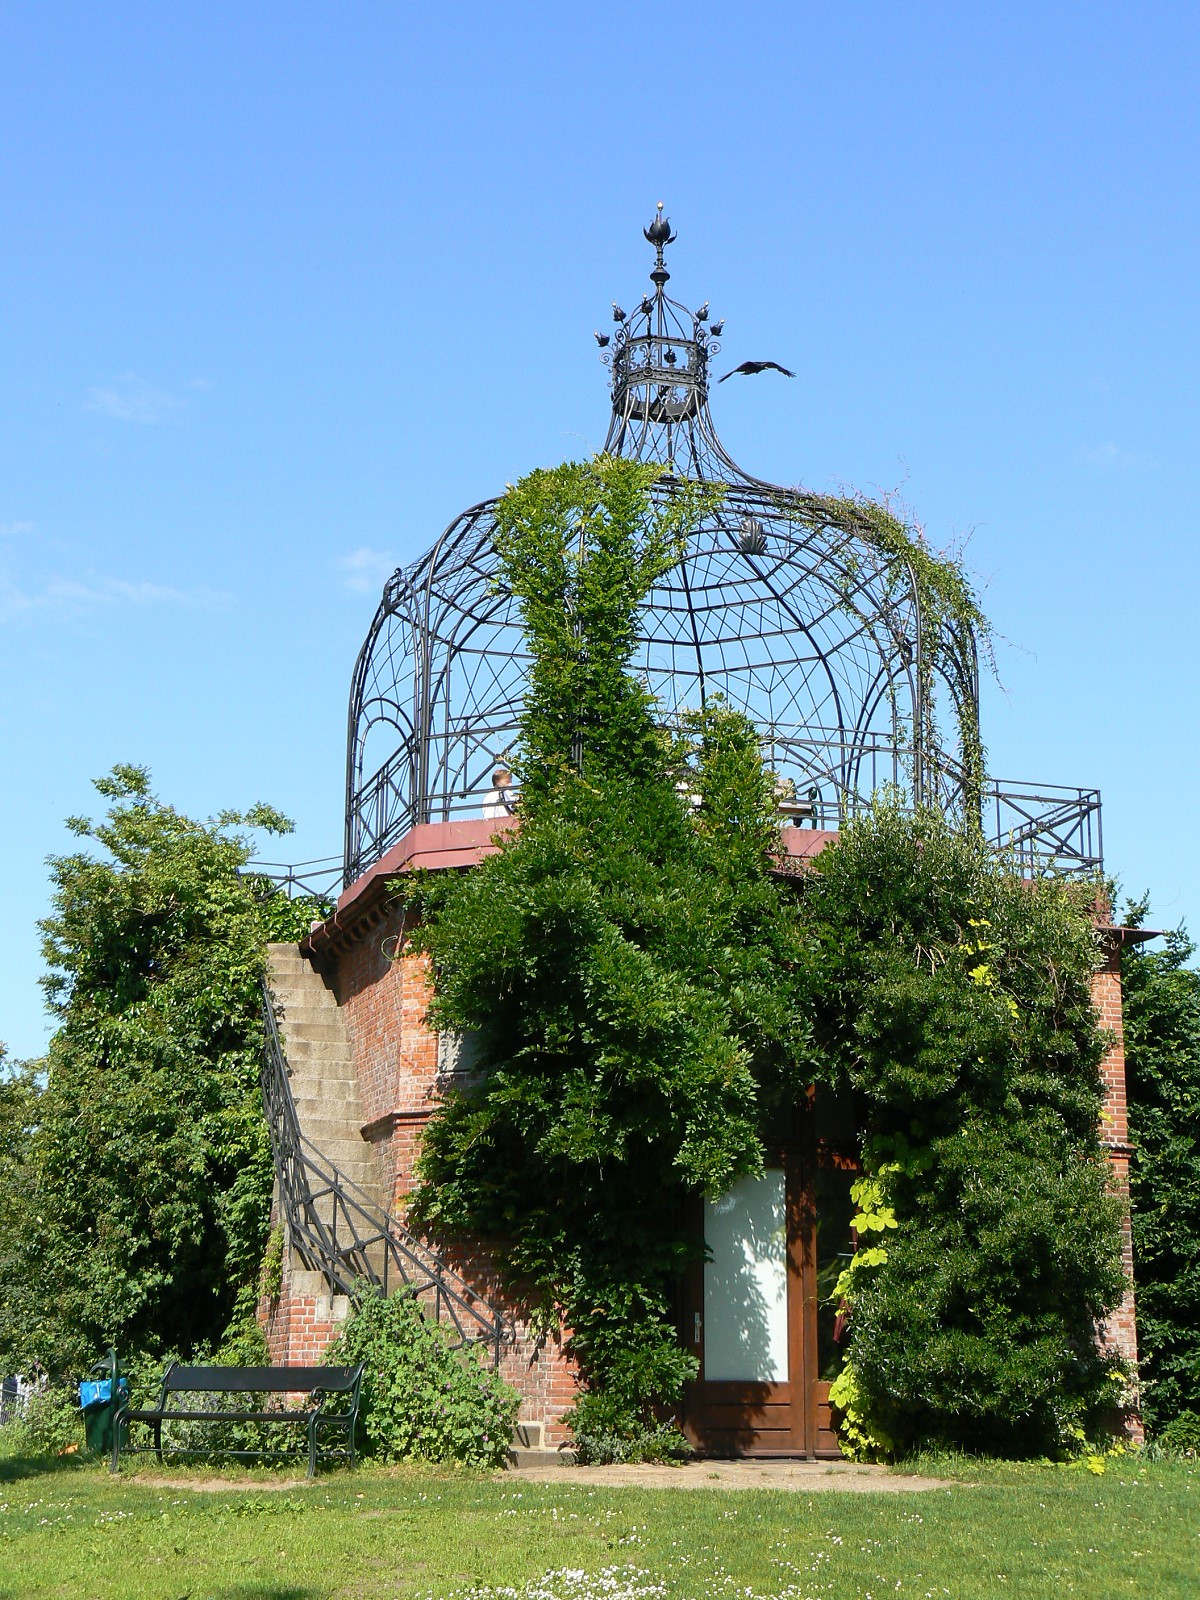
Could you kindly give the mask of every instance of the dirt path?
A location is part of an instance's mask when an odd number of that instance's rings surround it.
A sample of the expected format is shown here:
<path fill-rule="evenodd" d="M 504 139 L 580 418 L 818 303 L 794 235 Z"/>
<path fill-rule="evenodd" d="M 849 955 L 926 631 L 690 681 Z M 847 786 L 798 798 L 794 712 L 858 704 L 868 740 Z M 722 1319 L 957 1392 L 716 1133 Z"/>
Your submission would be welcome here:
<path fill-rule="evenodd" d="M 550 1483 L 690 1489 L 766 1489 L 808 1492 L 833 1490 L 840 1492 L 919 1492 L 960 1486 L 950 1480 L 891 1473 L 886 1468 L 845 1462 L 824 1462 L 785 1460 L 691 1462 L 678 1466 L 649 1465 L 561 1466 L 553 1464 L 510 1468 L 506 1476 Z"/>

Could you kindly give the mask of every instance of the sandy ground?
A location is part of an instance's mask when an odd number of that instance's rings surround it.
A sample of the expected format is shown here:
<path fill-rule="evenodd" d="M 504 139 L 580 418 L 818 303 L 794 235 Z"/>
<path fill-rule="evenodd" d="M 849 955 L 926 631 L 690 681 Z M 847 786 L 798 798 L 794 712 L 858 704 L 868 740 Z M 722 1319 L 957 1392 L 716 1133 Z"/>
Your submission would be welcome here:
<path fill-rule="evenodd" d="M 506 1469 L 503 1477 L 561 1485 L 687 1489 L 763 1489 L 812 1493 L 823 1491 L 880 1493 L 917 1492 L 965 1486 L 950 1480 L 892 1473 L 885 1468 L 845 1462 L 823 1462 L 788 1460 L 690 1462 L 679 1466 L 641 1464 L 598 1466 L 562 1466 L 555 1463 Z M 306 1478 L 208 1477 L 162 1476 L 137 1473 L 126 1480 L 140 1487 L 192 1492 L 269 1492 L 312 1488 L 315 1482 Z"/>
<path fill-rule="evenodd" d="M 124 1480 L 133 1486 L 191 1492 L 251 1492 L 258 1493 L 311 1488 L 320 1481 L 303 1478 L 286 1479 L 241 1477 L 235 1478 L 209 1477 L 187 1477 L 183 1475 L 160 1476 L 139 1473 L 126 1475 Z"/>
<path fill-rule="evenodd" d="M 653 1488 L 701 1489 L 764 1489 L 809 1492 L 831 1490 L 842 1492 L 913 1492 L 958 1487 L 949 1480 L 892 1473 L 885 1468 L 845 1462 L 824 1462 L 785 1460 L 691 1462 L 678 1466 L 651 1465 L 563 1466 L 552 1464 L 510 1468 L 507 1477 L 545 1482 Z"/>

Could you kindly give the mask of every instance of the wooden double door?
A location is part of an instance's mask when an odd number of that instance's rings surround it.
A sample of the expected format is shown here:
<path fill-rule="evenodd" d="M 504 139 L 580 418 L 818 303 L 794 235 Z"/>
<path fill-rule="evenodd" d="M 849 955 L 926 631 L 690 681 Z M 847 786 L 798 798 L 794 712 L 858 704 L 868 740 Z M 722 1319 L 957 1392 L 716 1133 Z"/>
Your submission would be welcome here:
<path fill-rule="evenodd" d="M 681 1422 L 691 1442 L 706 1455 L 837 1457 L 840 1453 L 829 1404 L 829 1383 L 840 1367 L 842 1323 L 830 1291 L 854 1249 L 849 1190 L 855 1167 L 829 1146 L 806 1140 L 767 1151 L 763 1175 L 742 1180 L 717 1201 L 704 1201 L 696 1226 L 702 1227 L 707 1259 L 691 1272 L 682 1309 L 680 1335 L 701 1364 L 697 1379 L 688 1387 Z"/>

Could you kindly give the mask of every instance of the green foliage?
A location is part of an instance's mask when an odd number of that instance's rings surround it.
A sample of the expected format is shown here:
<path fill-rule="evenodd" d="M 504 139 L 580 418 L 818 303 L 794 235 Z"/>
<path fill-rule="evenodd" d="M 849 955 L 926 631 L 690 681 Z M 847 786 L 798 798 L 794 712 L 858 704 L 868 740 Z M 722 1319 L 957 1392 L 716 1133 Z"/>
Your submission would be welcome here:
<path fill-rule="evenodd" d="M 1119 1208 L 1110 1195 L 1097 1135 L 1102 1045 L 1089 995 L 1096 947 L 1086 894 L 1056 881 L 1024 882 L 1004 868 L 977 838 L 957 832 L 935 813 L 910 816 L 881 803 L 871 817 L 844 830 L 803 888 L 798 908 L 807 939 L 804 985 L 815 1034 L 810 1074 L 816 1081 L 853 1089 L 861 1102 L 868 1182 L 856 1186 L 860 1257 L 838 1286 L 852 1310 L 847 1386 L 860 1443 L 909 1448 L 921 1440 L 1019 1455 L 1063 1448 L 1079 1428 L 1094 1427 L 1111 1400 L 1114 1363 L 1097 1352 L 1094 1326 L 1120 1296 Z"/>
<path fill-rule="evenodd" d="M 629 461 L 601 461 L 532 475 L 508 495 L 498 511 L 503 572 L 523 605 L 534 660 L 521 749 L 521 830 L 469 875 L 397 887 L 427 919 L 417 937 L 433 957 L 436 1026 L 477 1031 L 481 1072 L 477 1086 L 446 1101 L 427 1128 L 416 1214 L 430 1225 L 502 1238 L 508 1271 L 548 1321 L 563 1321 L 590 1392 L 605 1395 L 603 1426 L 578 1415 L 594 1432 L 641 1439 L 695 1368 L 675 1335 L 673 1298 L 681 1269 L 696 1246 L 688 1206 L 760 1167 L 762 1105 L 790 1084 L 804 1029 L 788 984 L 794 932 L 785 897 L 767 873 L 775 826 L 753 727 L 718 701 L 693 720 L 687 739 L 674 745 L 655 724 L 653 703 L 628 670 L 640 605 L 698 504 L 684 495 L 653 499 L 655 471 Z"/>
<path fill-rule="evenodd" d="M 688 529 L 715 500 L 689 487 L 659 487 L 657 500 L 652 493 L 663 469 L 617 458 L 602 457 L 531 474 L 507 491 L 496 508 L 495 544 L 504 577 L 518 600 L 531 657 L 522 728 L 523 801 L 530 808 L 549 795 L 569 770 L 605 775 L 613 768 L 636 780 L 653 781 L 662 768 L 662 738 L 654 723 L 648 691 L 627 669 L 635 646 L 640 600 L 681 555 Z"/>
<path fill-rule="evenodd" d="M 921 613 L 921 652 L 918 663 L 917 710 L 926 743 L 931 743 L 936 733 L 935 675 L 940 674 L 955 691 L 954 707 L 966 795 L 965 820 L 978 822 L 985 771 L 985 754 L 981 739 L 975 682 L 977 650 L 981 649 L 990 663 L 992 630 L 959 560 L 950 555 L 933 553 L 919 530 L 912 529 L 887 506 L 859 495 L 833 502 L 850 528 L 882 554 L 892 559 L 891 582 L 898 589 L 912 589 Z"/>
<path fill-rule="evenodd" d="M 255 1285 L 267 1229 L 273 1170 L 258 1088 L 260 1039 L 259 992 L 266 939 L 303 910 L 274 904 L 255 880 L 238 875 L 250 853 L 244 827 L 287 828 L 286 820 L 264 806 L 201 824 L 154 797 L 145 770 L 123 765 L 95 786 L 112 804 L 104 822 L 70 821 L 74 833 L 102 848 L 52 858 L 53 910 L 43 925 L 47 999 L 60 1024 L 45 1059 L 22 1162 L 23 1214 L 0 1232 L 0 1246 L 25 1292 L 0 1325 L 0 1348 L 7 1366 L 80 1371 L 109 1343 L 134 1356 L 204 1353 L 217 1343 L 239 1300 Z"/>
<path fill-rule="evenodd" d="M 413 1296 L 402 1291 L 387 1298 L 366 1292 L 326 1359 L 332 1364 L 365 1364 L 359 1423 L 366 1452 L 386 1461 L 421 1459 L 484 1468 L 504 1466 L 521 1397 L 488 1367 L 477 1346 L 453 1350 L 443 1325 L 425 1318 Z"/>
<path fill-rule="evenodd" d="M 1200 1456 L 1200 1411 L 1192 1409 L 1181 1410 L 1157 1435 L 1156 1443 L 1168 1451 L 1193 1458 Z"/>
<path fill-rule="evenodd" d="M 699 506 L 659 493 L 652 468 L 605 460 L 532 475 L 507 496 L 498 515 L 502 572 L 522 605 L 533 663 L 520 752 L 521 830 L 470 874 L 396 886 L 425 923 L 415 938 L 433 957 L 435 1026 L 477 1033 L 480 1071 L 475 1086 L 448 1100 L 428 1126 L 416 1212 L 427 1224 L 500 1238 L 511 1277 L 547 1320 L 565 1323 L 587 1386 L 571 1422 L 599 1453 L 640 1450 L 695 1367 L 674 1330 L 673 1293 L 694 1249 L 695 1204 L 761 1168 L 763 1133 L 814 1082 L 859 1099 L 865 1173 L 854 1189 L 861 1252 L 834 1292 L 851 1310 L 849 1359 L 837 1383 L 844 1417 L 859 1450 L 906 1449 L 923 1440 L 1016 1453 L 1062 1448 L 1110 1407 L 1115 1363 L 1097 1353 L 1094 1324 L 1120 1296 L 1119 1217 L 1098 1143 L 1100 1038 L 1089 991 L 1097 956 L 1087 892 L 1052 883 L 1025 884 L 986 849 L 977 831 L 880 801 L 873 815 L 846 831 L 795 891 L 770 876 L 778 841 L 770 775 L 763 771 L 754 728 L 717 700 L 670 740 L 630 667 L 640 605 Z M 935 559 L 884 511 L 853 503 L 851 521 L 915 580 L 936 638 L 921 668 L 962 678 L 982 619 L 958 568 Z M 960 729 L 971 782 L 983 772 L 977 727 Z"/>
<path fill-rule="evenodd" d="M 0 1285 L 0 1352 L 9 1353 L 19 1346 L 21 1332 L 35 1313 L 39 1292 L 36 1275 L 31 1273 L 26 1247 L 31 1221 L 36 1215 L 35 1191 L 31 1152 L 38 1119 L 39 1083 L 36 1063 L 9 1065 L 0 1044 Z M 14 1362 L 0 1362 L 5 1371 L 15 1370 Z"/>
<path fill-rule="evenodd" d="M 691 1458 L 695 1452 L 677 1425 L 670 1422 L 645 1422 L 632 1427 L 628 1408 L 619 1398 L 594 1388 L 580 1397 L 572 1409 L 571 1416 L 573 1447 L 579 1464 L 602 1465 L 641 1462 L 681 1462 Z"/>
<path fill-rule="evenodd" d="M 1187 1409 L 1200 1412 L 1200 973 L 1191 965 L 1195 946 L 1182 929 L 1166 934 L 1162 949 L 1127 949 L 1124 958 L 1124 1015 L 1130 1132 L 1135 1152 L 1131 1175 L 1132 1215 L 1143 1411 L 1149 1432 L 1156 1434 Z M 1130 907 L 1129 922 L 1139 926 L 1145 914 L 1144 904 Z"/>
<path fill-rule="evenodd" d="M 63 1383 L 51 1383 L 31 1391 L 27 1396 L 21 1409 L 3 1429 L 6 1451 L 19 1455 L 55 1457 L 82 1451 L 85 1445 L 83 1419 L 75 1386 Z"/>

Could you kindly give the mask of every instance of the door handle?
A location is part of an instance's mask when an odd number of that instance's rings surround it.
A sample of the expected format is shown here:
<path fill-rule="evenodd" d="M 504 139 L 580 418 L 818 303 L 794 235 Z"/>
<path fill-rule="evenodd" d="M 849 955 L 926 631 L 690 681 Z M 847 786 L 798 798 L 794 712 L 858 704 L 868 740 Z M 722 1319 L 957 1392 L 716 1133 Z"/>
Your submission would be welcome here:
<path fill-rule="evenodd" d="M 701 1342 L 701 1333 L 702 1323 L 701 1312 L 694 1312 L 694 1326 L 693 1341 L 695 1345 L 699 1346 Z"/>

